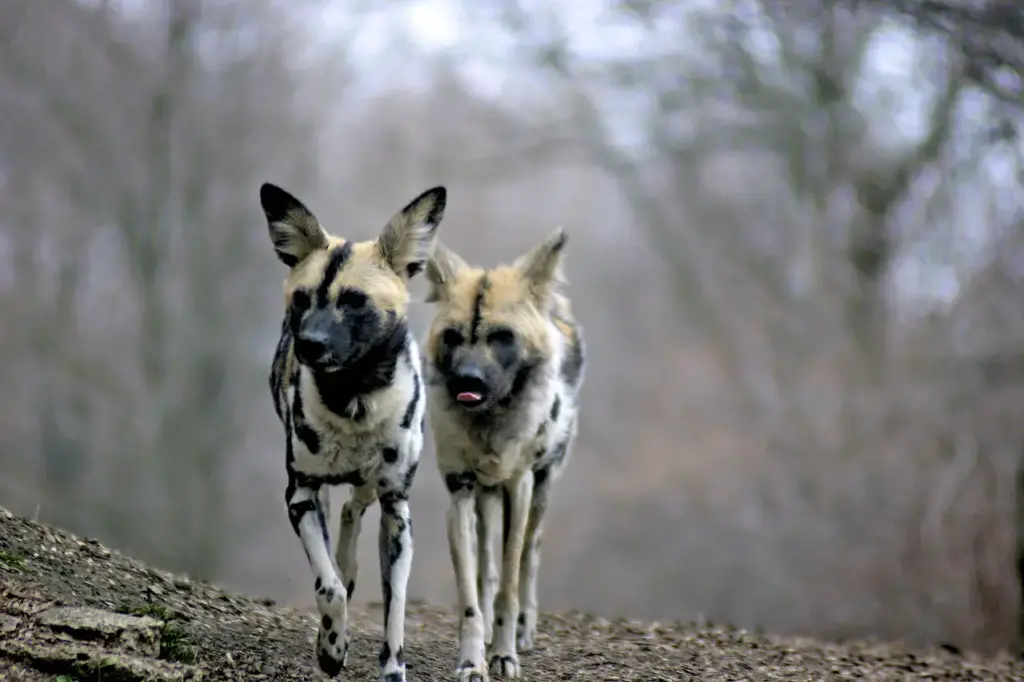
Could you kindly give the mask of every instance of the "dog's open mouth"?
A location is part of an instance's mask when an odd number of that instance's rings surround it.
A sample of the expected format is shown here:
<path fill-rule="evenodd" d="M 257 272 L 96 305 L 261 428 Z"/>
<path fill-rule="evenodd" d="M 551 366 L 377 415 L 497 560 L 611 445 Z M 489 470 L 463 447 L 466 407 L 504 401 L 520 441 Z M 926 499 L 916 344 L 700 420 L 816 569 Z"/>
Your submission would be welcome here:
<path fill-rule="evenodd" d="M 481 393 L 472 391 L 461 391 L 456 396 L 456 400 L 460 403 L 470 406 L 472 406 L 483 402 L 484 397 Z"/>
<path fill-rule="evenodd" d="M 482 382 L 474 380 L 467 380 L 460 382 L 452 387 L 452 394 L 456 402 L 464 407 L 471 408 L 479 406 L 485 403 L 488 396 L 488 392 L 486 387 Z"/>

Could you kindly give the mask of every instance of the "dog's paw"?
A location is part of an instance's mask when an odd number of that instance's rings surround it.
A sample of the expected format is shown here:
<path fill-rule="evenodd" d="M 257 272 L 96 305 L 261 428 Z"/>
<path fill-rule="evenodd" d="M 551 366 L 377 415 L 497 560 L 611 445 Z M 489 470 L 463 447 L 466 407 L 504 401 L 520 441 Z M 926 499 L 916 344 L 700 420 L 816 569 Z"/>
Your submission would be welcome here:
<path fill-rule="evenodd" d="M 455 671 L 454 679 L 458 682 L 489 682 L 489 678 L 488 673 L 482 661 L 474 663 L 473 661 L 465 660 L 458 665 Z"/>
<path fill-rule="evenodd" d="M 509 655 L 493 655 L 490 661 L 490 670 L 491 674 L 508 679 L 514 679 L 519 677 L 520 673 L 520 667 L 518 657 L 514 655 Z"/>

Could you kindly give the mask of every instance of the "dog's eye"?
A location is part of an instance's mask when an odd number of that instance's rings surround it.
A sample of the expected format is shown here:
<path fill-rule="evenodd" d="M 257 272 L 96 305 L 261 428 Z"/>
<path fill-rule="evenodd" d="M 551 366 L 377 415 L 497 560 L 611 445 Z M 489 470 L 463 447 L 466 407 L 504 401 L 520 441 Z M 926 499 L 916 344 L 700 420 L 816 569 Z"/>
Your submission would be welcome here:
<path fill-rule="evenodd" d="M 367 296 L 363 293 L 358 291 L 346 289 L 340 292 L 337 302 L 338 308 L 346 308 L 354 310 L 360 309 L 366 306 L 367 302 Z"/>
<path fill-rule="evenodd" d="M 442 341 L 445 346 L 454 347 L 462 345 L 464 339 L 462 334 L 457 330 L 449 328 L 445 330 L 442 336 Z"/>
<path fill-rule="evenodd" d="M 487 342 L 492 345 L 512 345 L 515 341 L 515 336 L 511 330 L 503 329 L 498 329 L 489 333 L 487 337 Z"/>

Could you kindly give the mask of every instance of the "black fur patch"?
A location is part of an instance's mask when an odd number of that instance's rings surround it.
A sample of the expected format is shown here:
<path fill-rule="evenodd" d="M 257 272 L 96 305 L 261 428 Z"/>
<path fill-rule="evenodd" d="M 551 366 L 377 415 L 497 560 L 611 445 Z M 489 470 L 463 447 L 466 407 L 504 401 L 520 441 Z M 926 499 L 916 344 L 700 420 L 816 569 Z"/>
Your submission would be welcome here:
<path fill-rule="evenodd" d="M 414 461 L 406 471 L 401 483 L 402 488 L 408 493 L 411 489 L 414 480 L 419 466 L 419 461 Z"/>
<path fill-rule="evenodd" d="M 296 481 L 300 486 L 313 488 L 323 485 L 351 485 L 357 488 L 363 486 L 366 482 L 359 470 L 338 474 L 334 474 L 310 476 L 301 472 L 295 472 L 294 475 Z"/>
<path fill-rule="evenodd" d="M 379 553 L 382 570 L 382 594 L 385 629 L 389 621 L 392 598 L 392 586 L 391 581 L 394 565 L 403 551 L 403 535 L 408 529 L 408 523 L 405 515 L 397 514 L 393 504 L 385 504 L 385 496 L 381 496 L 381 527 L 379 535 Z M 393 522 L 394 528 L 390 529 L 387 524 L 388 518 Z"/>
<path fill-rule="evenodd" d="M 489 278 L 486 274 L 481 277 L 479 282 L 474 307 L 473 314 L 470 325 L 470 344 L 476 344 L 479 337 L 479 330 L 482 320 L 482 310 L 485 298 L 490 286 L 490 282 Z"/>
<path fill-rule="evenodd" d="M 324 615 L 322 618 L 321 625 L 324 630 L 329 630 L 333 627 L 333 622 L 332 618 L 328 615 Z"/>
<path fill-rule="evenodd" d="M 553 401 L 552 406 L 550 412 L 550 419 L 552 422 L 556 422 L 558 418 L 560 411 L 561 403 L 560 398 L 557 394 Z"/>
<path fill-rule="evenodd" d="M 497 329 L 490 332 L 487 337 L 487 343 L 491 347 L 495 360 L 503 369 L 508 370 L 516 366 L 519 362 L 520 358 L 520 354 L 515 335 L 511 330 L 505 329 Z"/>
<path fill-rule="evenodd" d="M 281 222 L 285 221 L 290 211 L 298 209 L 309 213 L 308 209 L 296 198 L 285 190 L 271 183 L 262 183 L 260 190 L 261 205 L 268 222 Z"/>
<path fill-rule="evenodd" d="M 470 490 L 475 486 L 476 480 L 476 475 L 470 471 L 462 472 L 450 472 L 445 475 L 445 484 L 448 491 L 453 494 L 460 491 L 466 490 Z"/>
<path fill-rule="evenodd" d="M 290 315 L 286 312 L 282 320 L 279 340 L 276 347 L 271 366 L 269 381 L 275 411 L 280 419 L 284 420 L 282 397 L 285 367 L 288 353 L 292 339 L 289 320 Z"/>
<path fill-rule="evenodd" d="M 393 447 L 385 447 L 382 451 L 382 457 L 385 463 L 390 464 L 394 464 L 398 459 L 399 454 L 397 449 Z"/>
<path fill-rule="evenodd" d="M 340 674 L 343 668 L 343 662 L 334 660 L 325 651 L 321 650 L 318 653 L 318 663 L 320 670 L 330 677 L 335 677 Z"/>
<path fill-rule="evenodd" d="M 322 308 L 328 306 L 329 288 L 351 256 L 352 252 L 352 246 L 350 241 L 345 243 L 332 249 L 329 255 L 329 260 L 322 279 L 316 291 L 316 299 L 318 307 Z"/>
<path fill-rule="evenodd" d="M 475 617 L 475 610 L 471 607 L 467 607 L 464 612 L 464 617 L 467 618 L 471 618 Z"/>
<path fill-rule="evenodd" d="M 338 415 L 347 416 L 347 409 L 353 400 L 391 385 L 395 378 L 398 359 L 406 351 L 408 336 L 407 324 L 404 320 L 398 322 L 357 360 L 339 371 L 330 373 L 315 373 L 315 382 L 321 398 L 326 408 Z"/>
<path fill-rule="evenodd" d="M 408 501 L 408 491 L 394 489 L 382 493 L 379 498 L 379 502 L 381 507 L 382 513 L 387 514 L 394 514 L 398 501 Z"/>
<path fill-rule="evenodd" d="M 312 305 L 310 293 L 304 289 L 299 289 L 293 292 L 289 308 L 287 312 L 286 318 L 293 336 L 296 335 L 301 324 L 303 316 L 308 312 Z"/>
<path fill-rule="evenodd" d="M 413 394 L 411 399 L 407 406 L 400 426 L 405 429 L 411 428 L 414 420 L 416 410 L 420 399 L 421 391 L 421 382 L 420 378 L 417 374 L 413 374 Z"/>
<path fill-rule="evenodd" d="M 288 508 L 288 516 L 294 530 L 298 535 L 299 529 L 299 524 L 304 516 L 308 513 L 316 511 L 316 506 L 313 500 L 303 500 L 295 503 L 289 503 Z"/>
<path fill-rule="evenodd" d="M 539 487 L 545 484 L 548 479 L 550 472 L 550 466 L 544 466 L 533 471 L 534 479 L 534 486 Z"/>
<path fill-rule="evenodd" d="M 439 225 L 446 207 L 447 192 L 445 187 L 441 186 L 437 186 L 426 190 L 408 203 L 402 210 L 402 212 L 407 212 L 429 195 L 433 195 L 434 204 L 430 212 L 423 221 L 433 230 Z"/>
<path fill-rule="evenodd" d="M 292 417 L 296 437 L 301 441 L 311 454 L 318 454 L 320 447 L 320 439 L 318 434 L 308 423 L 305 418 L 301 395 L 301 391 L 295 389 L 292 410 Z"/>
<path fill-rule="evenodd" d="M 389 644 L 385 640 L 379 653 L 378 660 L 380 666 L 383 667 L 386 663 L 391 657 L 391 650 Z"/>
<path fill-rule="evenodd" d="M 337 308 L 346 309 L 350 311 L 361 310 L 369 303 L 369 297 L 364 293 L 355 289 L 345 288 L 339 291 L 335 305 Z M 388 311 L 390 317 L 395 311 Z"/>
<path fill-rule="evenodd" d="M 507 393 L 498 401 L 498 405 L 502 407 L 508 407 L 513 404 L 517 398 L 521 396 L 532 378 L 537 366 L 537 361 L 527 361 L 522 364 L 516 372 L 511 385 Z"/>

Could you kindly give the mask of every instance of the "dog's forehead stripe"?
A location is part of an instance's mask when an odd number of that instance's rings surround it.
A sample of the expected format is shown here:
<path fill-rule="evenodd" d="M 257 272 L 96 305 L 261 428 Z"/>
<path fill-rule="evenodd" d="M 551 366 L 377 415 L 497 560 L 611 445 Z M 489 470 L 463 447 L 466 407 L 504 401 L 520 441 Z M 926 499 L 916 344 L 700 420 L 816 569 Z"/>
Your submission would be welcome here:
<path fill-rule="evenodd" d="M 472 316 L 470 324 L 470 343 L 474 344 L 478 341 L 479 329 L 482 319 L 484 301 L 490 286 L 490 282 L 488 274 L 484 273 L 481 277 L 477 286 Z"/>
<path fill-rule="evenodd" d="M 352 246 L 350 242 L 346 242 L 333 248 L 329 253 L 329 259 L 322 279 L 317 289 L 316 293 L 317 303 L 319 307 L 326 307 L 328 300 L 330 287 L 333 282 L 352 254 Z"/>

